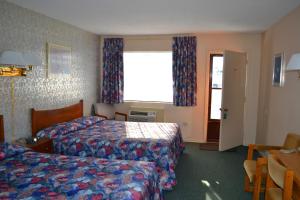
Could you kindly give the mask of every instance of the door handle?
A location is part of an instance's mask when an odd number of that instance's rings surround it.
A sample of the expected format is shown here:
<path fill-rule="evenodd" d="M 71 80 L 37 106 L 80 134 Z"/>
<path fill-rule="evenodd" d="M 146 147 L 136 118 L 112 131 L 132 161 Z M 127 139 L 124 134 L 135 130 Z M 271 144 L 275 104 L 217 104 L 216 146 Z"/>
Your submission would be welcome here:
<path fill-rule="evenodd" d="M 223 109 L 223 108 L 218 109 L 222 112 L 228 112 L 228 109 L 226 108 Z"/>
<path fill-rule="evenodd" d="M 220 108 L 221 113 L 222 117 L 222 119 L 227 119 L 227 115 L 228 109 L 226 108 Z"/>

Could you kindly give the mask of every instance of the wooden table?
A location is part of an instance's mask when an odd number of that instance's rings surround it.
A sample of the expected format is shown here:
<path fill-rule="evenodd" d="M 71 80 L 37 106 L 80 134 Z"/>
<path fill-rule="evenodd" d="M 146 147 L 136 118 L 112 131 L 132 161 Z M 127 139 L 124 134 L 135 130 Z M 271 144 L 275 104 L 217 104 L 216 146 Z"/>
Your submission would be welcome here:
<path fill-rule="evenodd" d="M 296 153 L 291 153 L 289 154 L 283 153 L 278 150 L 273 150 L 269 152 L 274 156 L 274 158 L 289 169 L 293 170 L 294 172 L 293 194 L 293 199 L 298 200 L 300 200 L 300 152 Z"/>
<path fill-rule="evenodd" d="M 43 138 L 39 139 L 36 143 L 32 144 L 26 144 L 26 147 L 30 148 L 35 151 L 37 152 L 44 153 L 53 153 L 53 146 L 52 139 L 46 138 Z"/>
<path fill-rule="evenodd" d="M 31 144 L 27 144 L 25 139 L 21 138 L 23 139 L 19 139 L 12 142 L 15 144 L 19 144 L 18 145 L 24 146 L 33 150 L 34 151 L 42 153 L 52 153 L 54 152 L 53 148 L 53 144 L 52 139 L 46 138 L 41 138 L 36 142 Z"/>

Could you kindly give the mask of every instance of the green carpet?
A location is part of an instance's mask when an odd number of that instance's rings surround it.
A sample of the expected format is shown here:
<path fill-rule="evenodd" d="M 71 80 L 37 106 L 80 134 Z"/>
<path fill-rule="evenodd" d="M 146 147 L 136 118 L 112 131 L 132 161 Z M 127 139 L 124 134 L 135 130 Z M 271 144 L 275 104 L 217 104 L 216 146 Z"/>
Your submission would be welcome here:
<path fill-rule="evenodd" d="M 172 191 L 168 191 L 164 192 L 166 200 L 247 200 L 252 198 L 251 193 L 247 193 L 243 191 L 244 183 L 244 179 L 243 162 L 247 154 L 247 147 L 239 147 L 231 151 L 222 152 L 199 150 L 199 144 L 193 143 L 186 143 L 186 148 L 184 153 L 181 157 L 175 171 L 176 171 L 177 184 Z"/>

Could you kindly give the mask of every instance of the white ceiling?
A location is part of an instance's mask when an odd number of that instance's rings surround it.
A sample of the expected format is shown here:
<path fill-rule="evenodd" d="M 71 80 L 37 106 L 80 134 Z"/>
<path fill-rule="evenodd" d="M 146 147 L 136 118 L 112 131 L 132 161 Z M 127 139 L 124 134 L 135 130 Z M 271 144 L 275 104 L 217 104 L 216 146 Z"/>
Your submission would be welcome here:
<path fill-rule="evenodd" d="M 88 31 L 99 34 L 129 35 L 132 34 L 161 34 L 207 32 L 253 32 L 266 30 L 270 26 L 295 8 L 300 5 L 300 0 L 7 0 L 23 7 L 24 7 L 76 26 Z"/>

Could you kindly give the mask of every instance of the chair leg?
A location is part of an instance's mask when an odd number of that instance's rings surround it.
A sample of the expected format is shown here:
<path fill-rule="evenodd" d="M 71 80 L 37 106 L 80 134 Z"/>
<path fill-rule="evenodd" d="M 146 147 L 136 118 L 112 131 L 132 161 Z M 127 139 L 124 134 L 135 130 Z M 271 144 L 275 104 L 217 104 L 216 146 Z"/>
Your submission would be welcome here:
<path fill-rule="evenodd" d="M 253 195 L 253 200 L 259 200 L 261 190 L 262 174 L 262 169 L 264 165 L 265 165 L 267 161 L 266 162 L 266 158 L 258 158 L 257 160 L 256 171 L 254 184 Z"/>
<path fill-rule="evenodd" d="M 268 195 L 268 192 L 267 192 L 269 188 L 274 187 L 274 184 L 269 175 L 268 173 L 266 180 L 266 184 L 265 195 L 265 200 L 269 200 L 270 199 Z"/>
<path fill-rule="evenodd" d="M 244 183 L 245 181 L 244 185 L 244 191 L 247 192 L 252 192 L 253 191 L 251 187 L 250 186 L 250 180 L 248 176 L 246 174 L 245 179 Z"/>
<path fill-rule="evenodd" d="M 270 200 L 270 198 L 267 192 L 267 191 L 266 189 L 265 196 L 265 200 Z"/>
<path fill-rule="evenodd" d="M 285 174 L 284 186 L 283 199 L 284 200 L 288 200 L 292 199 L 293 184 L 293 180 L 294 172 L 290 170 L 287 170 Z"/>
<path fill-rule="evenodd" d="M 262 180 L 261 176 L 257 176 L 255 179 L 254 187 L 253 192 L 253 200 L 259 200 L 260 193 L 261 189 L 261 178 Z"/>

